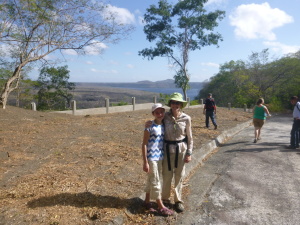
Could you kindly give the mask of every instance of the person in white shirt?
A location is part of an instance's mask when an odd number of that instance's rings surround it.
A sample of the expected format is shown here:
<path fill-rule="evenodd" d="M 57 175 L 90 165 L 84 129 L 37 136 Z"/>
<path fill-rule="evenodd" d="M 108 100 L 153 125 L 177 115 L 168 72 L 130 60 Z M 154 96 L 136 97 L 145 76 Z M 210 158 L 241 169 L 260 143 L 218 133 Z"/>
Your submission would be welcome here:
<path fill-rule="evenodd" d="M 291 104 L 294 105 L 293 115 L 293 119 L 294 119 L 292 127 L 290 141 L 290 145 L 287 147 L 290 149 L 294 149 L 299 148 L 299 138 L 300 120 L 300 104 L 298 101 L 298 97 L 296 96 L 294 96 L 290 98 Z"/>

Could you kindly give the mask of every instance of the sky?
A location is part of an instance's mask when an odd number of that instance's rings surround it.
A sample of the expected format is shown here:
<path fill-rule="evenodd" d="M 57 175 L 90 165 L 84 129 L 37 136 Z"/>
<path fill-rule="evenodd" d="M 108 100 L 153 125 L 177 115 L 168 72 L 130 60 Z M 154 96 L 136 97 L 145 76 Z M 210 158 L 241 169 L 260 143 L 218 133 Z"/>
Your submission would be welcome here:
<path fill-rule="evenodd" d="M 300 4 L 299 0 L 272 0 L 267 1 L 253 0 L 209 0 L 205 6 L 208 11 L 223 10 L 226 14 L 225 18 L 219 22 L 219 26 L 214 29 L 223 36 L 223 41 L 219 43 L 219 48 L 214 45 L 205 47 L 200 50 L 196 50 L 190 53 L 190 60 L 188 64 L 188 69 L 191 76 L 190 82 L 201 82 L 206 81 L 211 77 L 218 73 L 220 64 L 221 65 L 232 60 L 247 60 L 250 55 L 254 52 L 260 52 L 264 49 L 268 48 L 271 57 L 278 58 L 290 53 L 300 51 L 300 15 L 299 10 Z M 146 39 L 146 36 L 143 31 L 143 16 L 149 6 L 153 4 L 157 5 L 158 0 L 111 0 L 108 8 L 117 13 L 119 19 L 127 24 L 131 24 L 135 26 L 135 30 L 127 40 L 121 40 L 118 44 L 112 45 L 105 43 L 98 47 L 102 49 L 102 54 L 92 48 L 88 55 L 84 56 L 79 56 L 67 51 L 64 54 L 67 61 L 62 64 L 67 65 L 70 72 L 70 82 L 135 82 L 147 80 L 152 81 L 159 81 L 169 79 L 173 79 L 175 72 L 170 65 L 167 59 L 162 57 L 157 57 L 152 60 L 145 59 L 137 53 L 143 49 L 152 46 Z M 38 75 L 38 71 L 34 71 L 29 74 L 30 78 L 36 79 Z M 170 2 L 175 2 L 175 0 L 167 0 Z"/>

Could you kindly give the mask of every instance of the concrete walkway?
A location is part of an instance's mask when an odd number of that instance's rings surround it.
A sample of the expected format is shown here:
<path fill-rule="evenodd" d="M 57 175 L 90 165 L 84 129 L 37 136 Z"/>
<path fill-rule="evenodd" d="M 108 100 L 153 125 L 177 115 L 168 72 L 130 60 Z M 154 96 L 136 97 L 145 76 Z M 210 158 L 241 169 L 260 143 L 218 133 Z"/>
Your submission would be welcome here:
<path fill-rule="evenodd" d="M 190 179 L 188 185 L 189 193 L 185 201 L 186 211 L 177 217 L 176 224 L 290 224 L 300 224 L 300 149 L 293 150 L 285 149 L 289 143 L 290 133 L 292 122 L 291 115 L 288 116 L 275 116 L 268 119 L 262 131 L 262 140 L 255 144 L 253 143 L 254 135 L 254 130 L 252 126 L 244 129 L 223 145 L 202 167 L 198 169 Z"/>

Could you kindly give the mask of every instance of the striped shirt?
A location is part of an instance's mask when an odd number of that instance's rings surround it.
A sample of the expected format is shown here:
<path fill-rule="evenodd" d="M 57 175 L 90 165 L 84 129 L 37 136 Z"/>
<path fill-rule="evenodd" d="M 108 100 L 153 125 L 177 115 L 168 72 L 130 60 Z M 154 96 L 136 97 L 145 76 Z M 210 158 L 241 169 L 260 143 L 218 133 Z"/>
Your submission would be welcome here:
<path fill-rule="evenodd" d="M 148 161 L 158 161 L 163 159 L 164 155 L 163 147 L 164 141 L 164 126 L 163 124 L 159 125 L 155 124 L 153 120 L 152 123 L 151 127 L 145 129 L 150 133 L 150 137 L 148 141 L 147 148 L 147 157 Z"/>

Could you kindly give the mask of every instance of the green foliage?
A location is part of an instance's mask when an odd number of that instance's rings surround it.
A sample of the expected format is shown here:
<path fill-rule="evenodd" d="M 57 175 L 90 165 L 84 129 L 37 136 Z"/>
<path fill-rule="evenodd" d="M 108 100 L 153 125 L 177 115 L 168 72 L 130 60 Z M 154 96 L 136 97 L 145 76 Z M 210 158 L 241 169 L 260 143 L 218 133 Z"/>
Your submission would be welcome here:
<path fill-rule="evenodd" d="M 226 107 L 228 103 L 231 103 L 232 107 L 241 107 L 245 104 L 250 105 L 254 104 L 260 97 L 264 98 L 265 102 L 271 106 L 276 111 L 290 107 L 288 100 L 293 95 L 300 96 L 300 59 L 298 56 L 300 55 L 300 51 L 294 54 L 289 55 L 273 61 L 269 61 L 268 49 L 264 49 L 262 52 L 258 53 L 255 52 L 250 55 L 248 61 L 231 61 L 221 65 L 220 70 L 217 74 L 210 79 L 210 82 L 206 83 L 203 88 L 199 93 L 197 97 L 198 99 L 205 98 L 209 92 L 213 93 L 218 105 Z"/>
<path fill-rule="evenodd" d="M 173 5 L 166 0 L 160 0 L 157 5 L 151 5 L 147 10 L 144 16 L 145 23 L 144 30 L 146 38 L 149 42 L 155 42 L 154 47 L 146 48 L 138 52 L 140 55 L 152 61 L 155 57 L 167 57 L 175 67 L 177 71 L 175 78 L 175 82 L 183 91 L 185 99 L 187 97 L 186 92 L 190 78 L 189 74 L 187 72 L 187 67 L 189 60 L 189 52 L 192 51 L 199 50 L 203 47 L 213 45 L 218 45 L 218 42 L 223 40 L 221 36 L 218 32 L 213 33 L 214 28 L 218 26 L 217 21 L 224 19 L 225 12 L 217 10 L 209 13 L 204 9 L 204 4 L 208 0 L 182 0 Z"/>
<path fill-rule="evenodd" d="M 112 106 L 121 106 L 128 105 L 128 102 L 122 101 L 121 101 L 117 103 L 112 103 Z"/>
<path fill-rule="evenodd" d="M 41 71 L 35 87 L 38 91 L 37 98 L 38 102 L 37 109 L 40 110 L 62 110 L 66 109 L 66 105 L 69 106 L 70 102 L 73 97 L 69 92 L 75 88 L 75 83 L 68 82 L 69 76 L 69 72 L 66 65 L 62 67 L 55 68 L 53 67 L 44 67 Z"/>
<path fill-rule="evenodd" d="M 189 77 L 191 77 L 187 74 L 187 70 L 186 72 L 186 76 L 185 73 L 183 70 L 179 70 L 174 77 L 175 82 L 176 86 L 177 87 L 182 89 L 185 94 L 186 97 L 186 91 L 190 89 L 189 81 Z"/>
<path fill-rule="evenodd" d="M 284 109 L 285 108 L 283 103 L 280 99 L 276 97 L 272 97 L 270 100 L 270 102 L 268 104 L 268 108 L 270 112 L 282 112 Z"/>
<path fill-rule="evenodd" d="M 2 89 L 6 81 L 11 75 L 12 71 L 9 70 L 4 68 L 0 68 L 0 90 Z"/>
<path fill-rule="evenodd" d="M 166 94 L 164 94 L 160 93 L 160 95 L 159 93 L 160 97 L 158 102 L 163 103 L 161 104 L 167 105 L 170 99 L 170 95 Z"/>
<path fill-rule="evenodd" d="M 190 101 L 190 104 L 191 106 L 195 105 L 199 105 L 199 101 L 197 100 L 194 100 Z"/>

